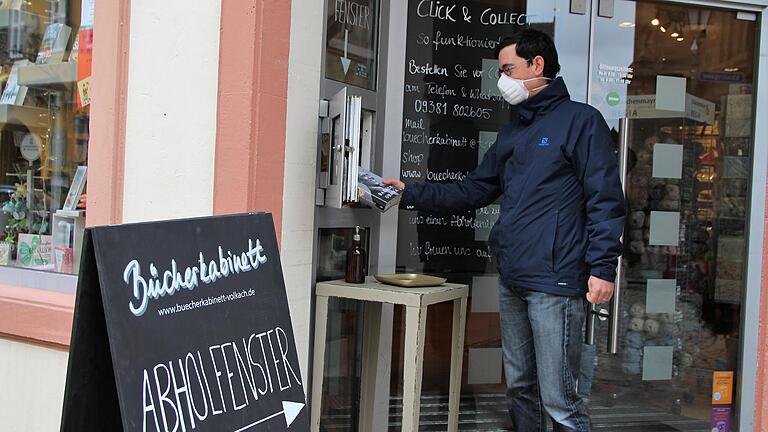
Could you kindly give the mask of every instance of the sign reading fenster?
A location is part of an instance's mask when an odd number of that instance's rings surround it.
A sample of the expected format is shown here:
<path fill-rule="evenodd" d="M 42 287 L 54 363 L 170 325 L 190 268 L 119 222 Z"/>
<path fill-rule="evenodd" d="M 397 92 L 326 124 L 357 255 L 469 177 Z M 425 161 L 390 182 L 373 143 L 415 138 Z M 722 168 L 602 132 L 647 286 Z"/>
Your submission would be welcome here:
<path fill-rule="evenodd" d="M 91 228 L 87 230 L 77 294 L 62 419 L 61 431 L 235 431 L 309 431 L 309 420 L 273 222 L 271 214 L 261 213 Z"/>
<path fill-rule="evenodd" d="M 327 20 L 325 74 L 326 78 L 357 86 L 370 90 L 376 90 L 376 77 L 378 46 L 379 0 L 328 0 L 327 9 Z"/>

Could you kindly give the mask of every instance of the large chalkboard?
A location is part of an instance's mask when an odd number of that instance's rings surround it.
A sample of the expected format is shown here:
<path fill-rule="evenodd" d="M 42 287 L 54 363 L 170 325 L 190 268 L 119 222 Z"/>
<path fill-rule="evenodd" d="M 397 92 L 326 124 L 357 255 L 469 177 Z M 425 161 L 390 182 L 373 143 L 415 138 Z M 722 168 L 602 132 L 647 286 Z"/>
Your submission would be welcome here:
<path fill-rule="evenodd" d="M 93 228 L 87 231 L 77 295 L 61 431 L 256 431 L 310 430 L 305 398 L 271 214 L 240 215 Z"/>
<path fill-rule="evenodd" d="M 408 12 L 401 165 L 401 177 L 406 183 L 427 181 L 441 183 L 461 180 L 478 165 L 486 151 L 495 142 L 497 130 L 509 121 L 514 112 L 513 108 L 503 100 L 497 89 L 498 63 L 493 52 L 501 39 L 529 25 L 532 18 L 526 15 L 525 1 L 486 2 L 458 0 L 409 0 Z M 499 206 L 495 204 L 479 210 L 445 216 L 401 210 L 399 218 L 397 266 L 399 271 L 418 271 L 456 275 L 495 272 L 495 262 L 487 246 L 488 235 L 499 214 Z"/>

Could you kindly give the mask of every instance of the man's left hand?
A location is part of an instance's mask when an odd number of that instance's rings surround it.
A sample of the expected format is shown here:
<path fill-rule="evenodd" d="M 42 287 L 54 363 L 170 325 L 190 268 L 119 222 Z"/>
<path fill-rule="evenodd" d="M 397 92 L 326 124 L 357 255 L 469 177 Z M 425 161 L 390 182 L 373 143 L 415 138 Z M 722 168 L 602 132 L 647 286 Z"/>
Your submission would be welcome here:
<path fill-rule="evenodd" d="M 614 283 L 606 281 L 595 276 L 590 276 L 588 283 L 589 292 L 585 295 L 588 301 L 593 304 L 600 304 L 608 302 L 612 297 L 614 289 Z"/>

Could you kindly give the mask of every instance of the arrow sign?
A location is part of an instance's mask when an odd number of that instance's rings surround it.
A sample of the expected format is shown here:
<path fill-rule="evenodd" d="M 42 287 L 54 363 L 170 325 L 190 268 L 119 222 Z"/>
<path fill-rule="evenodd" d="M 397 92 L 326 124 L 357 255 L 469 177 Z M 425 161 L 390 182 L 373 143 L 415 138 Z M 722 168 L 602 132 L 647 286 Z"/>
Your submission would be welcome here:
<path fill-rule="evenodd" d="M 347 56 L 348 50 L 348 36 L 349 30 L 345 28 L 344 50 L 344 56 L 340 59 L 344 70 L 344 75 L 346 75 L 348 71 L 351 61 Z"/>
<path fill-rule="evenodd" d="M 283 410 L 263 418 L 241 428 L 236 430 L 235 432 L 241 432 L 259 424 L 281 415 L 285 415 L 286 426 L 289 428 L 305 405 L 304 403 L 299 403 L 288 401 L 282 401 Z"/>

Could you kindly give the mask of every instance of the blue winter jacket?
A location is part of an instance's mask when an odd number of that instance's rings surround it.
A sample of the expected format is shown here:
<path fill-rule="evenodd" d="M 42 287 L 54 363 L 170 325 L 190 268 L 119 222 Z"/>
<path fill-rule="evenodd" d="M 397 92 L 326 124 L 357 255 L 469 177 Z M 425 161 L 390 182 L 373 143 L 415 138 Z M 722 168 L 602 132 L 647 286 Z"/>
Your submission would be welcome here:
<path fill-rule="evenodd" d="M 620 181 L 615 150 L 608 126 L 599 111 L 588 105 L 572 101 L 562 78 L 557 78 L 538 94 L 519 105 L 517 118 L 499 131 L 496 141 L 486 154 L 481 164 L 462 181 L 447 184 L 421 183 L 408 185 L 402 199 L 404 206 L 439 214 L 470 210 L 490 205 L 503 193 L 500 216 L 492 230 L 489 244 L 497 260 L 500 277 L 505 285 L 560 295 L 577 296 L 587 292 L 587 281 L 590 275 L 613 282 L 616 275 L 617 261 L 622 249 L 620 238 L 623 232 L 625 212 L 624 197 Z"/>

